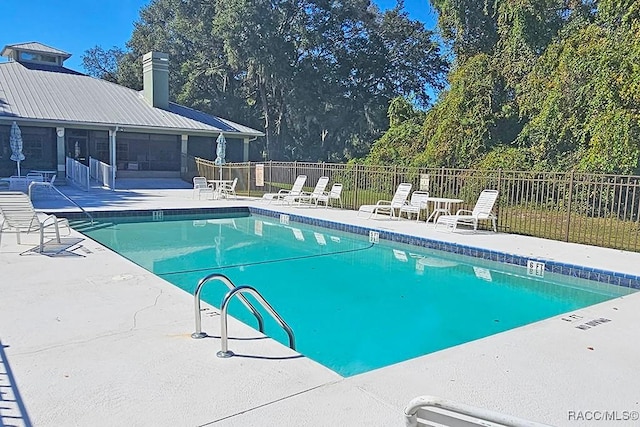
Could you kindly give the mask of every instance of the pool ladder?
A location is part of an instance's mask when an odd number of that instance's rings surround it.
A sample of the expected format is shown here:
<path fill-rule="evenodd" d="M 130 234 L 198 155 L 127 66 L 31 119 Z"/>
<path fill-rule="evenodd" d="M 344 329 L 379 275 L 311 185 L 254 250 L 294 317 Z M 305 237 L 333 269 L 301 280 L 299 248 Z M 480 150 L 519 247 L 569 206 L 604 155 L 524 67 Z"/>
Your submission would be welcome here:
<path fill-rule="evenodd" d="M 220 309 L 221 323 L 221 350 L 217 354 L 218 357 L 225 358 L 231 357 L 235 354 L 228 349 L 228 328 L 227 326 L 228 306 L 233 297 L 237 295 L 240 300 L 252 313 L 256 318 L 258 322 L 259 331 L 264 334 L 264 321 L 261 314 L 257 310 L 243 294 L 251 294 L 285 331 L 288 335 L 290 348 L 295 350 L 295 338 L 291 328 L 255 288 L 248 286 L 235 286 L 227 276 L 219 273 L 213 273 L 201 279 L 198 283 L 194 293 L 195 313 L 195 332 L 191 334 L 191 338 L 198 339 L 207 337 L 207 333 L 202 331 L 201 320 L 201 293 L 205 284 L 214 280 L 219 281 L 226 285 L 230 290 L 223 298 Z"/>

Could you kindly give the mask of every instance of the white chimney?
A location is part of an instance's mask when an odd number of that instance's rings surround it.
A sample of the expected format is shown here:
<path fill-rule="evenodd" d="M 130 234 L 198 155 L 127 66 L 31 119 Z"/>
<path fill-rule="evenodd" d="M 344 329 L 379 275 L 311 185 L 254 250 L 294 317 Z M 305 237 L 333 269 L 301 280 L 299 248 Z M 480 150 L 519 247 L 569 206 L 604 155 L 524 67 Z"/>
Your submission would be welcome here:
<path fill-rule="evenodd" d="M 168 54 L 159 52 L 149 52 L 143 56 L 143 94 L 145 99 L 151 106 L 164 109 L 168 109 L 169 101 L 169 59 Z"/>

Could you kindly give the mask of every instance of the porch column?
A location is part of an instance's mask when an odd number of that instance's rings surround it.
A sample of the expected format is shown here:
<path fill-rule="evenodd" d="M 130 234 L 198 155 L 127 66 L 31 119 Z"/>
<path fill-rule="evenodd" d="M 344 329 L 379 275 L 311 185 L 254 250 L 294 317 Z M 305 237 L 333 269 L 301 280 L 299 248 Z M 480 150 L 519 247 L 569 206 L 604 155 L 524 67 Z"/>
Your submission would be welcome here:
<path fill-rule="evenodd" d="M 65 127 L 56 127 L 56 169 L 58 172 L 58 178 L 66 177 L 65 171 L 66 169 L 66 164 L 65 157 L 66 159 L 65 146 Z"/>
<path fill-rule="evenodd" d="M 181 173 L 184 177 L 188 172 L 188 135 L 184 134 L 182 135 L 181 136 Z"/>
<path fill-rule="evenodd" d="M 109 131 L 109 162 L 111 166 L 111 174 L 110 181 L 111 185 L 110 186 L 112 190 L 115 190 L 116 170 L 117 169 L 116 146 L 118 127 L 114 129 Z"/>
<path fill-rule="evenodd" d="M 249 141 L 251 141 L 247 138 L 244 138 L 243 141 L 243 160 L 244 162 L 248 162 L 249 160 Z"/>

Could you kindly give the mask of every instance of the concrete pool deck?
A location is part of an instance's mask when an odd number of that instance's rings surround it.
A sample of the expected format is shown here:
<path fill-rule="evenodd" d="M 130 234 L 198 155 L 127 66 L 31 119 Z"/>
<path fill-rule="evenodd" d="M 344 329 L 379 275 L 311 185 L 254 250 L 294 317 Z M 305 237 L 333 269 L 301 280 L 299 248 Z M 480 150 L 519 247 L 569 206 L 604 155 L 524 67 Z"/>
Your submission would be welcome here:
<path fill-rule="evenodd" d="M 66 257 L 51 257 L 35 254 L 19 255 L 37 243 L 37 235 L 25 236 L 21 246 L 10 233 L 2 237 L 0 255 L 0 425 L 69 426 L 202 426 L 402 426 L 404 405 L 418 395 L 433 395 L 526 419 L 559 426 L 600 425 L 637 425 L 637 420 L 598 422 L 586 419 L 596 411 L 610 411 L 622 418 L 626 411 L 640 411 L 640 343 L 636 338 L 640 317 L 640 294 L 632 294 L 557 317 L 346 379 L 234 320 L 230 325 L 230 348 L 240 356 L 222 360 L 214 355 L 220 349 L 218 311 L 208 306 L 203 316 L 203 328 L 212 337 L 193 341 L 193 296 L 86 238 Z M 59 187 L 89 210 L 160 209 L 226 206 L 253 206 L 468 245 L 635 275 L 640 274 L 640 254 L 499 233 L 435 233 L 430 225 L 408 221 L 358 219 L 353 211 L 268 205 L 261 200 L 213 201 L 193 199 L 187 182 L 154 180 L 156 187 L 130 179 L 116 192 L 97 190 L 87 193 L 68 187 Z M 35 198 L 34 205 L 43 210 L 73 210 L 64 200 L 54 197 Z M 585 330 L 575 327 L 599 317 L 611 320 Z M 84 238 L 74 230 L 68 238 Z"/>

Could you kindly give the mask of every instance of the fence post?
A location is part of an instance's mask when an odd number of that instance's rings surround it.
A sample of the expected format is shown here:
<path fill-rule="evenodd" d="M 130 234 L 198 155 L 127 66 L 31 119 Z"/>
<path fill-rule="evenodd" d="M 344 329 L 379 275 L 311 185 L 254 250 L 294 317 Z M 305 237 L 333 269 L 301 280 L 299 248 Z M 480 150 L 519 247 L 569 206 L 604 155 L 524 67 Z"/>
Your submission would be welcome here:
<path fill-rule="evenodd" d="M 571 171 L 568 194 L 567 212 L 567 216 L 565 234 L 565 241 L 567 242 L 569 241 L 570 227 L 571 216 L 572 202 L 573 195 L 574 177 L 574 171 Z"/>
<path fill-rule="evenodd" d="M 248 171 L 247 190 L 247 196 L 250 197 L 251 179 L 251 163 L 249 160 L 248 165 Z"/>
<path fill-rule="evenodd" d="M 403 182 L 400 178 L 399 180 L 397 169 L 398 169 L 397 165 L 394 165 L 393 182 L 392 180 L 391 191 L 393 191 L 399 184 L 399 183 Z"/>
<path fill-rule="evenodd" d="M 272 191 L 272 160 L 269 160 L 269 191 L 267 192 L 271 193 Z"/>
<path fill-rule="evenodd" d="M 358 205 L 357 203 L 358 189 L 358 165 L 356 162 L 355 166 L 354 175 L 354 202 L 353 210 L 357 209 Z"/>
<path fill-rule="evenodd" d="M 501 185 L 502 181 L 502 169 L 498 169 L 497 189 L 498 191 L 498 198 L 496 202 L 496 227 L 500 227 L 500 196 L 502 196 L 502 189 Z"/>

